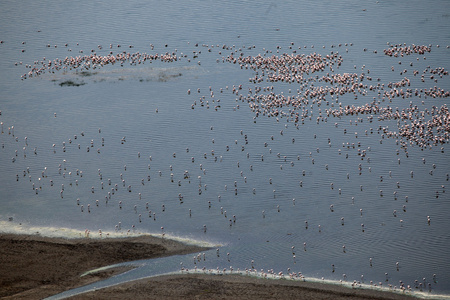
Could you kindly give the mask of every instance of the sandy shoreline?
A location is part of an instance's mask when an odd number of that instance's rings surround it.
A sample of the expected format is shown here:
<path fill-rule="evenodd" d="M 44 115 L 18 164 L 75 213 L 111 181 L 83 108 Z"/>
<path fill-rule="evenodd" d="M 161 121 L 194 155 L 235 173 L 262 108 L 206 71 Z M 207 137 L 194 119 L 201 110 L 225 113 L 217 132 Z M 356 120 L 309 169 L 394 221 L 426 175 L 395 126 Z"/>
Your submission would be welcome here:
<path fill-rule="evenodd" d="M 213 299 L 318 299 L 342 300 L 347 299 L 415 299 L 410 296 L 364 289 L 352 289 L 341 286 L 310 282 L 301 282 L 297 281 L 264 279 L 241 275 L 225 275 L 181 274 L 179 275 L 165 275 L 131 282 L 108 288 L 86 293 L 68 298 L 72 300 L 91 299 Z"/>
<path fill-rule="evenodd" d="M 122 262 L 180 254 L 199 252 L 206 249 L 196 246 L 183 244 L 179 242 L 147 235 L 137 237 L 94 239 L 84 238 L 76 239 L 50 238 L 34 235 L 0 234 L 0 299 L 40 299 L 54 295 L 70 289 L 91 283 L 125 271 L 122 267 L 81 277 L 81 274 L 93 269 Z M 229 299 L 360 299 L 412 299 L 409 296 L 373 290 L 353 289 L 340 286 L 309 282 L 302 282 L 283 280 L 269 280 L 237 275 L 221 275 L 181 274 L 154 277 L 127 283 L 72 297 L 69 299 L 181 299 L 214 299 L 218 298 Z"/>
<path fill-rule="evenodd" d="M 176 241 L 145 235 L 135 237 L 95 239 L 89 238 L 82 238 L 72 239 L 43 237 L 39 235 L 26 235 L 0 234 L 0 297 L 11 297 L 11 299 L 40 299 L 57 294 L 66 290 L 100 280 L 123 271 L 115 269 L 80 277 L 85 272 L 97 268 L 123 262 L 160 257 L 178 254 L 186 254 L 205 250 L 205 248 L 181 243 Z"/>

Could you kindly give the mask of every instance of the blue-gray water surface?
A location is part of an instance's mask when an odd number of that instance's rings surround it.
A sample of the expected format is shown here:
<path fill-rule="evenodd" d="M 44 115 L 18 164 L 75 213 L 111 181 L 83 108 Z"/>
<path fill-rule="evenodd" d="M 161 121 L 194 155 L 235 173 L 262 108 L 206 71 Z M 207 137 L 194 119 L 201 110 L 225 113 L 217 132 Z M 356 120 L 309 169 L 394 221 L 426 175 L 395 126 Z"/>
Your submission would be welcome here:
<path fill-rule="evenodd" d="M 138 262 L 141 268 L 109 280 L 106 285 L 178 270 L 181 262 L 185 268 L 228 269 L 302 273 L 306 277 L 400 286 L 418 290 L 420 285 L 431 295 L 450 294 L 449 171 L 448 127 L 439 134 L 445 142 L 423 147 L 390 132 L 398 133 L 403 123 L 393 118 L 381 120 L 378 113 L 327 115 L 327 110 L 377 103 L 378 107 L 401 111 L 416 106 L 427 122 L 434 107 L 445 110 L 448 103 L 450 52 L 449 1 L 345 1 L 221 2 L 196 0 L 165 3 L 153 1 L 118 2 L 2 1 L 0 5 L 0 54 L 0 120 L 2 124 L 0 156 L 0 220 L 4 231 L 22 227 L 45 233 L 45 228 L 67 228 L 96 237 L 102 232 L 129 234 L 139 232 L 178 237 L 217 246 L 203 260 L 194 262 L 193 255 Z M 243 57 L 295 55 L 341 55 L 341 63 L 304 76 L 304 83 L 268 82 L 267 72 L 257 71 L 263 81 L 252 82 L 256 72 L 248 65 L 228 61 L 230 54 Z M 290 117 L 254 113 L 249 96 L 274 94 L 295 97 L 315 88 L 331 86 L 320 77 L 347 73 L 365 76 L 359 91 L 309 99 L 296 111 L 306 116 L 297 123 Z M 73 57 L 107 56 L 121 54 L 176 55 L 174 61 L 149 60 L 134 64 L 130 60 L 101 67 L 54 69 L 48 62 Z M 384 97 L 383 92 L 393 90 L 388 84 L 406 80 L 410 82 L 396 90 L 418 89 L 416 95 Z M 392 47 L 424 46 L 430 51 L 384 55 Z M 442 94 L 425 95 L 436 87 Z M 46 66 L 40 76 L 32 69 Z M 287 112 L 295 108 L 283 106 L 278 110 Z"/>

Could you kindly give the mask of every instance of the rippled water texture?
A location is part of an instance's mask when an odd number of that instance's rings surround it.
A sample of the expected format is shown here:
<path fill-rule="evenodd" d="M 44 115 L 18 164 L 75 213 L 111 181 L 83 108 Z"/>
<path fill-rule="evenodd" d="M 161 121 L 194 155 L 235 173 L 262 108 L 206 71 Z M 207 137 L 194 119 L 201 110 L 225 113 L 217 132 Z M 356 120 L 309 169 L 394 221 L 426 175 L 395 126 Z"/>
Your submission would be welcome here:
<path fill-rule="evenodd" d="M 332 280 L 361 281 L 384 285 L 422 287 L 433 294 L 450 294 L 449 236 L 449 169 L 448 129 L 434 134 L 443 138 L 446 143 L 423 147 L 406 137 L 395 136 L 408 123 L 393 116 L 414 108 L 414 121 L 423 113 L 425 123 L 432 118 L 431 111 L 445 116 L 449 90 L 450 26 L 447 1 L 345 2 L 227 2 L 199 1 L 162 3 L 144 2 L 62 2 L 3 1 L 0 5 L 0 55 L 0 120 L 2 124 L 0 159 L 0 220 L 5 231 L 20 227 L 31 232 L 63 227 L 98 237 L 99 231 L 120 234 L 141 232 L 180 237 L 220 246 L 219 257 L 214 249 L 206 253 L 206 259 L 194 264 L 193 256 L 139 262 L 142 267 L 112 280 L 110 284 L 180 269 L 180 261 L 185 268 L 253 269 L 277 273 L 301 272 L 305 276 Z M 268 81 L 270 75 L 280 76 L 282 64 L 274 65 L 272 70 L 253 69 L 251 60 L 239 64 L 239 58 L 259 56 L 276 60 L 288 55 L 310 59 L 320 57 L 329 63 L 323 70 L 303 72 L 301 82 Z M 341 85 L 324 80 L 343 73 L 354 74 L 361 85 L 340 95 L 328 93 L 322 98 L 311 93 Z M 149 55 L 145 61 L 130 64 L 131 60 L 94 67 L 92 57 L 129 55 Z M 83 56 L 90 68 L 52 69 L 56 61 Z M 270 95 L 286 99 L 304 99 L 301 103 L 272 107 L 265 100 Z M 344 107 L 378 106 L 378 111 L 344 114 Z M 394 51 L 395 47 L 422 46 L 426 53 Z M 307 66 L 306 60 L 289 67 Z M 384 55 L 390 49 L 393 55 Z"/>

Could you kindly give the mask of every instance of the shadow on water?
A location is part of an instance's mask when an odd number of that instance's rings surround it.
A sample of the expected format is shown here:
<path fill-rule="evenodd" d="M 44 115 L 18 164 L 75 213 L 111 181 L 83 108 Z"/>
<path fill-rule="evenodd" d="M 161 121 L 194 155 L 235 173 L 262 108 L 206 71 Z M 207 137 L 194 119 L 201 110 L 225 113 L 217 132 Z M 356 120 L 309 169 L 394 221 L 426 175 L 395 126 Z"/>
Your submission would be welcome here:
<path fill-rule="evenodd" d="M 67 81 L 63 81 L 58 84 L 62 87 L 69 86 L 74 86 L 76 87 L 81 86 L 87 84 L 84 82 L 75 82 L 71 80 L 65 80 Z"/>
<path fill-rule="evenodd" d="M 106 82 L 121 82 L 131 80 L 142 82 L 166 82 L 176 80 L 185 75 L 190 76 L 195 76 L 194 73 L 199 71 L 199 68 L 195 67 L 191 67 L 151 68 L 146 67 L 137 69 L 127 68 L 121 68 L 98 71 L 87 71 L 67 72 L 56 75 L 54 73 L 50 80 L 62 87 L 77 87 L 85 85 L 88 83 L 83 79 L 89 79 L 89 82 L 95 83 Z"/>

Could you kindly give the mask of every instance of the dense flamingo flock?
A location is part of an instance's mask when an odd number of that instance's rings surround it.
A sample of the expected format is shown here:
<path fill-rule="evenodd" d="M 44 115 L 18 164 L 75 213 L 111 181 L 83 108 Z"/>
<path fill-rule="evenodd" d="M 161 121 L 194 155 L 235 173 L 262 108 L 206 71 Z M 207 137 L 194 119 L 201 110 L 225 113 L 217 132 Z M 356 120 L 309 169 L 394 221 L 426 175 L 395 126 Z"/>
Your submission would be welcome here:
<path fill-rule="evenodd" d="M 123 66 L 127 61 L 131 65 L 135 65 L 144 63 L 147 61 L 159 60 L 163 62 L 173 62 L 178 60 L 177 55 L 173 53 L 158 54 L 152 55 L 138 52 L 134 53 L 123 52 L 115 55 L 111 53 L 104 56 L 94 53 L 90 55 L 86 55 L 74 57 L 67 57 L 63 59 L 46 60 L 45 58 L 40 61 L 35 61 L 33 65 L 27 65 L 26 67 L 32 70 L 22 75 L 22 79 L 26 79 L 30 77 L 37 76 L 47 73 L 53 73 L 60 70 L 65 71 L 76 70 L 85 71 L 92 70 L 109 65 L 117 64 Z"/>
<path fill-rule="evenodd" d="M 310 54 L 297 54 L 295 49 L 291 55 L 286 53 L 274 55 L 268 50 L 255 56 L 244 56 L 244 49 L 237 49 L 233 46 L 217 46 L 222 51 L 232 51 L 226 57 L 222 56 L 221 61 L 239 65 L 240 69 L 251 69 L 256 74 L 248 80 L 254 84 L 281 82 L 297 85 L 296 93 L 284 94 L 275 92 L 273 86 L 249 88 L 247 95 L 241 93 L 242 87 L 233 90 L 239 100 L 247 102 L 255 116 L 285 117 L 297 124 L 313 117 L 313 105 L 318 105 L 319 111 L 316 121 L 327 122 L 329 117 L 341 117 L 351 115 L 365 115 L 370 123 L 376 115 L 380 121 L 393 120 L 398 121 L 398 132 L 385 128 L 387 136 L 400 140 L 403 148 L 413 144 L 423 148 L 434 146 L 448 142 L 450 135 L 450 116 L 447 106 L 433 107 L 431 111 L 426 109 L 422 110 L 415 104 L 401 110 L 381 103 L 396 98 L 408 99 L 412 97 L 425 98 L 449 98 L 450 93 L 434 85 L 427 89 L 411 88 L 411 81 L 407 76 L 396 82 L 382 83 L 380 78 L 375 79 L 370 76 L 370 70 L 362 66 L 360 73 L 336 73 L 344 61 L 338 51 L 323 55 L 314 52 Z M 167 52 L 163 54 L 129 53 L 124 51 L 115 55 L 111 52 L 104 56 L 93 53 L 89 55 L 83 55 L 61 59 L 35 61 L 33 65 L 26 65 L 29 71 L 22 75 L 22 79 L 58 71 L 80 70 L 85 71 L 115 64 L 122 66 L 126 63 L 136 65 L 154 61 L 175 62 L 182 58 L 191 61 L 186 54 L 177 55 L 177 49 L 171 53 Z M 385 55 L 392 57 L 416 54 L 421 55 L 431 52 L 432 45 L 389 45 L 383 51 Z M 441 67 L 433 69 L 429 66 L 421 72 L 417 70 L 412 71 L 414 78 L 420 74 L 422 83 L 428 78 L 436 83 L 438 79 L 448 75 L 448 71 Z M 372 96 L 371 100 L 360 106 L 340 104 L 339 99 L 349 93 L 356 99 L 360 96 Z M 193 59 L 197 58 L 201 51 L 193 51 Z M 406 75 L 408 69 L 402 69 L 399 75 Z M 322 112 L 320 108 L 322 104 L 326 104 L 327 108 Z M 214 46 L 203 45 L 210 52 Z M 340 48 L 344 45 L 340 44 L 331 48 Z M 292 42 L 290 48 L 294 48 Z M 353 46 L 346 43 L 345 46 Z M 392 72 L 396 69 L 392 66 Z"/>
<path fill-rule="evenodd" d="M 392 45 L 388 48 L 383 51 L 385 55 L 391 56 L 398 57 L 398 55 L 402 56 L 404 55 L 419 54 L 423 55 L 423 54 L 431 52 L 431 44 L 430 46 L 420 45 L 415 45 L 413 44 L 407 47 L 405 43 L 404 45 L 399 45 L 395 44 L 397 45 Z M 439 47 L 439 45 L 436 46 Z"/>
<path fill-rule="evenodd" d="M 333 100 L 337 103 L 340 96 L 352 94 L 356 100 L 359 96 L 368 96 L 373 93 L 372 101 L 360 106 L 348 105 L 344 106 L 338 103 L 338 108 L 333 108 L 334 104 L 323 112 L 319 109 L 318 121 L 327 121 L 329 116 L 338 117 L 353 115 L 365 115 L 371 123 L 375 114 L 379 120 L 398 120 L 398 132 L 393 131 L 383 128 L 389 138 L 402 139 L 401 144 L 404 149 L 413 144 L 423 148 L 429 147 L 447 142 L 450 136 L 450 114 L 445 104 L 440 107 L 433 106 L 431 112 L 427 109 L 420 110 L 417 105 L 408 107 L 401 110 L 381 103 L 387 101 L 392 102 L 393 98 L 399 97 L 406 99 L 414 96 L 420 98 L 445 98 L 450 96 L 450 92 L 434 86 L 428 89 L 410 88 L 411 82 L 409 78 L 405 77 L 399 81 L 382 84 L 378 77 L 377 84 L 369 84 L 374 80 L 370 76 L 370 71 L 363 66 L 361 73 L 328 74 L 320 76 L 312 76 L 317 72 L 333 72 L 341 66 L 343 59 L 338 53 L 332 52 L 324 57 L 316 53 L 305 55 L 284 54 L 277 56 L 273 55 L 269 57 L 258 55 L 253 57 L 249 56 L 245 57 L 242 52 L 236 59 L 231 53 L 225 61 L 239 64 L 241 68 L 252 69 L 257 74 L 248 80 L 256 84 L 263 81 L 272 82 L 299 83 L 300 87 L 295 95 L 274 94 L 273 87 L 257 88 L 246 95 L 236 93 L 241 101 L 246 101 L 257 116 L 264 115 L 275 117 L 286 117 L 296 123 L 312 117 L 313 104 L 320 106 L 323 102 L 328 107 Z M 392 45 L 383 51 L 389 56 L 406 55 L 414 53 L 423 54 L 432 50 L 427 46 L 403 46 Z M 421 79 L 423 83 L 426 74 L 432 74 L 428 77 L 436 82 L 435 76 L 448 76 L 448 72 L 443 68 L 432 69 L 428 66 L 422 73 Z M 329 85 L 324 86 L 314 86 L 321 82 Z M 413 70 L 414 76 L 418 75 L 420 71 Z M 406 68 L 401 75 L 407 72 Z"/>

